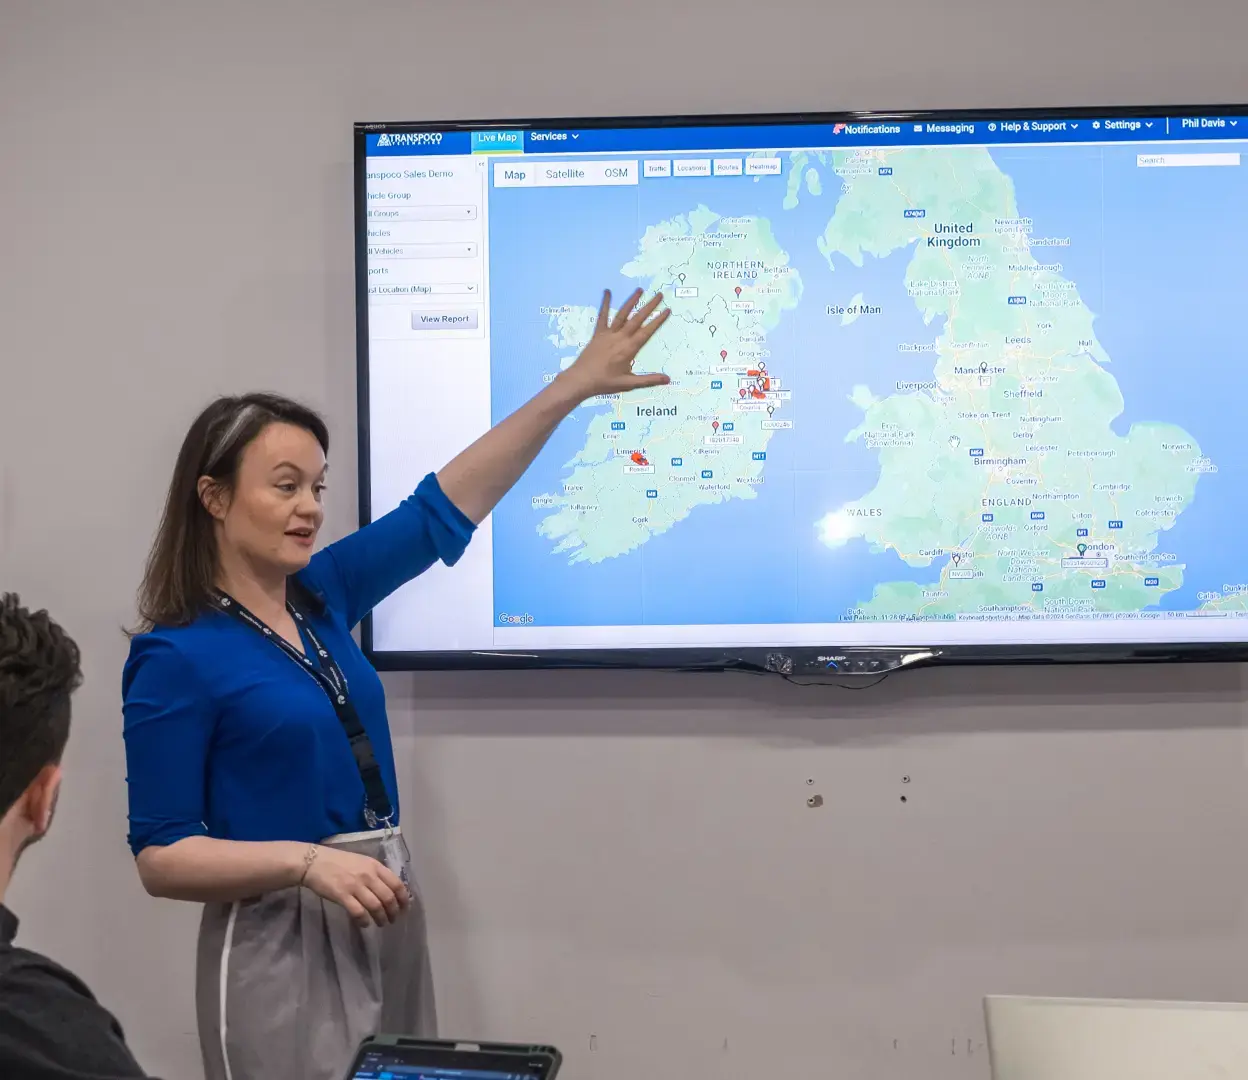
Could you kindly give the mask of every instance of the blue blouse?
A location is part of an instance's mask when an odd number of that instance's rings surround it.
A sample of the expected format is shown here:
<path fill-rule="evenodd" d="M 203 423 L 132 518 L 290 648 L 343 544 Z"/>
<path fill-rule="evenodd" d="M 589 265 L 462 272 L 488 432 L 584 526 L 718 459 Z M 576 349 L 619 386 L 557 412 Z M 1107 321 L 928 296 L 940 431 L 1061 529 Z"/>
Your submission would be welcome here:
<path fill-rule="evenodd" d="M 333 834 L 365 830 L 363 785 L 350 746 L 337 715 L 320 685 L 278 648 L 239 620 L 210 608 L 186 627 L 160 627 L 133 639 L 122 682 L 131 847 L 136 855 L 148 845 L 168 845 L 193 834 L 243 841 L 289 840 L 315 842 Z M 452 566 L 460 557 L 476 527 L 445 495 L 431 473 L 397 509 L 316 554 L 297 579 L 325 602 L 324 612 L 303 612 L 345 675 L 354 705 L 371 740 L 393 807 L 399 806 L 393 753 L 382 683 L 349 631 L 380 601 L 439 560 Z"/>

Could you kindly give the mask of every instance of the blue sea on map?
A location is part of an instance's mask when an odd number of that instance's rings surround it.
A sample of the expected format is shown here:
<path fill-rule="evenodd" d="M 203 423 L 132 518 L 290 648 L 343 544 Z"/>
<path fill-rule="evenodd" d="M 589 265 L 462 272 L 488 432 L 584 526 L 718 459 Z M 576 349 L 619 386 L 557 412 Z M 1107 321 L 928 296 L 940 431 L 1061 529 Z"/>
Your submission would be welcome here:
<path fill-rule="evenodd" d="M 933 354 L 898 354 L 898 340 L 931 341 L 940 333 L 939 321 L 926 325 L 903 284 L 910 248 L 856 267 L 838 254 L 831 267 L 816 245 L 835 209 L 841 181 L 825 166 L 813 162 L 820 186 L 801 186 L 796 206 L 786 210 L 790 163 L 781 176 L 644 179 L 639 186 L 492 190 L 490 201 L 492 410 L 495 422 L 529 399 L 569 354 L 549 342 L 554 328 L 543 308 L 596 305 L 605 286 L 621 299 L 639 283 L 620 275 L 647 227 L 705 206 L 719 215 L 764 217 L 803 281 L 801 300 L 768 335 L 772 371 L 794 392 L 786 413 L 795 426 L 772 437 L 758 497 L 698 506 L 684 519 L 627 554 L 595 563 L 573 562 L 536 528 L 545 512 L 532 506 L 533 497 L 560 490 L 569 462 L 584 444 L 588 408 L 567 419 L 493 517 L 495 611 L 531 614 L 537 625 L 640 625 L 827 622 L 841 620 L 881 582 L 935 582 L 938 567 L 912 568 L 891 552 L 872 551 L 860 538 L 834 549 L 821 542 L 816 524 L 828 512 L 871 491 L 879 472 L 876 453 L 844 437 L 861 422 L 863 411 L 848 398 L 857 384 L 886 395 L 897 381 L 931 378 Z M 993 160 L 1014 182 L 1019 214 L 1033 219 L 1033 236 L 1070 237 L 1070 246 L 1050 252 L 1096 317 L 1095 330 L 1126 403 L 1113 428 L 1121 435 L 1136 421 L 1164 421 L 1184 428 L 1219 469 L 1200 478 L 1193 501 L 1158 543 L 1187 566 L 1183 586 L 1162 599 L 1165 608 L 1198 607 L 1197 592 L 1248 581 L 1248 561 L 1239 548 L 1248 484 L 1240 411 L 1248 396 L 1242 316 L 1248 291 L 1248 185 L 1237 168 L 1138 168 L 1139 146 L 994 148 Z M 885 313 L 844 325 L 826 311 L 859 295 Z"/>

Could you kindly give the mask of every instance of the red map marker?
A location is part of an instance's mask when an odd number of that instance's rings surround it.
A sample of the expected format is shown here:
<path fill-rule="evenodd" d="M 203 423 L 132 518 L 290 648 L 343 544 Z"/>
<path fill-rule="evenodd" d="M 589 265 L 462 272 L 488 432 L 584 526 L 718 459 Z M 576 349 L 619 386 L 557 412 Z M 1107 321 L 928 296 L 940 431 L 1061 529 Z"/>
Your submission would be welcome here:
<path fill-rule="evenodd" d="M 721 360 L 726 359 L 727 354 L 727 350 L 724 349 L 720 351 Z"/>
<path fill-rule="evenodd" d="M 713 431 L 717 431 L 720 425 L 717 419 L 712 422 Z"/>
<path fill-rule="evenodd" d="M 739 388 L 739 396 L 744 398 L 747 392 L 745 388 Z"/>
<path fill-rule="evenodd" d="M 738 297 L 741 295 L 742 289 L 740 286 L 736 286 L 738 287 L 735 287 L 735 292 Z"/>

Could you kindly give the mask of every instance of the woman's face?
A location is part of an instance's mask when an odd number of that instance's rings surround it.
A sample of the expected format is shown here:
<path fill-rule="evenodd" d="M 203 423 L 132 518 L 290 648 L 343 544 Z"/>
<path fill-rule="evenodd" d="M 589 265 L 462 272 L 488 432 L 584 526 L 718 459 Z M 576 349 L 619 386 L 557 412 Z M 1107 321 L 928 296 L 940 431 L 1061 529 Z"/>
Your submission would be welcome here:
<path fill-rule="evenodd" d="M 239 555 L 258 570 L 290 575 L 308 565 L 324 515 L 322 501 L 327 465 L 325 456 L 317 439 L 305 429 L 284 423 L 272 423 L 265 428 L 242 452 L 234 487 L 219 500 L 206 500 L 208 508 L 218 522 L 222 556 Z"/>

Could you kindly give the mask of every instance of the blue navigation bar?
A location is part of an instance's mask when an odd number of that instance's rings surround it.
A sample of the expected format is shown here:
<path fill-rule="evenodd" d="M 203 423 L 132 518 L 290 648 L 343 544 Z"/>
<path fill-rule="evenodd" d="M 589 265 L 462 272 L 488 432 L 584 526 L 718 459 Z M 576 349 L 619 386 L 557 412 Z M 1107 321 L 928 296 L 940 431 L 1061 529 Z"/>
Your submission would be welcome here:
<path fill-rule="evenodd" d="M 397 131 L 365 134 L 366 155 L 370 157 L 518 153 L 528 154 L 679 153 L 683 152 L 823 150 L 867 146 L 997 145 L 1035 143 L 1097 144 L 1111 142 L 1172 142 L 1235 139 L 1248 141 L 1248 115 L 1218 116 L 1107 116 L 1097 117 L 942 119 L 892 119 L 877 117 L 833 123 L 771 123 L 694 126 L 621 127 L 429 132 Z"/>

